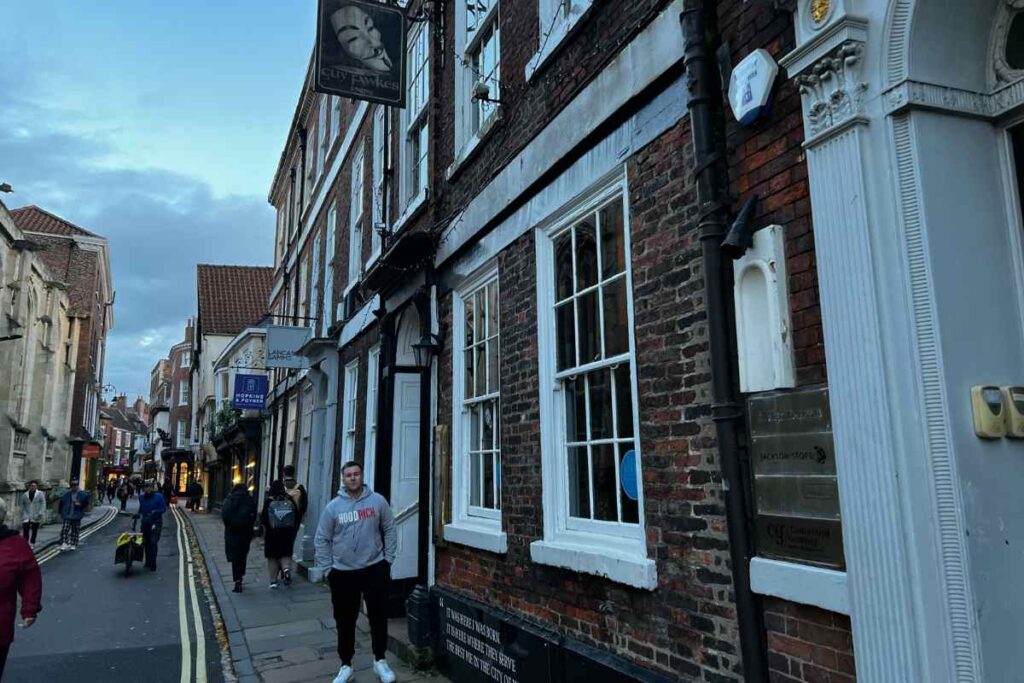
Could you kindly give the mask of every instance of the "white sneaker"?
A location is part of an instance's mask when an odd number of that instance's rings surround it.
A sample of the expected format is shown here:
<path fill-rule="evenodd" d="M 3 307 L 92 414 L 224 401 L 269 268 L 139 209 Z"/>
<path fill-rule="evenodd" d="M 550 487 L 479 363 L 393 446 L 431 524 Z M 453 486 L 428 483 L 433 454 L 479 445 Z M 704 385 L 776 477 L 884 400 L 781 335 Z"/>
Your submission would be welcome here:
<path fill-rule="evenodd" d="M 71 546 L 69 546 L 69 550 L 72 551 L 73 551 L 77 550 L 77 546 L 73 545 Z"/>
<path fill-rule="evenodd" d="M 64 551 L 68 551 L 70 548 L 69 544 L 63 543 L 60 546 L 59 550 L 63 552 Z"/>
<path fill-rule="evenodd" d="M 382 659 L 376 661 L 373 667 L 374 671 L 382 683 L 394 683 L 396 677 L 394 673 L 391 669 L 386 660 Z"/>
<path fill-rule="evenodd" d="M 351 666 L 347 665 L 343 665 L 339 670 L 338 674 L 332 683 L 347 683 L 352 680 L 354 672 Z"/>

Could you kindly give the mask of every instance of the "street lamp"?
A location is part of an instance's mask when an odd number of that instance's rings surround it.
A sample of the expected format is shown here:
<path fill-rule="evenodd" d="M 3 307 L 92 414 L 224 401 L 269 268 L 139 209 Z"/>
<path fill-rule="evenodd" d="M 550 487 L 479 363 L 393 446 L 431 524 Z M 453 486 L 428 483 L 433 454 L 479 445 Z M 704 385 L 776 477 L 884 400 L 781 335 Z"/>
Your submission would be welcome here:
<path fill-rule="evenodd" d="M 437 355 L 441 347 L 441 340 L 438 335 L 431 333 L 427 333 L 422 336 L 420 340 L 412 345 L 413 350 L 416 362 L 419 367 L 423 369 L 429 369 L 434 357 Z"/>

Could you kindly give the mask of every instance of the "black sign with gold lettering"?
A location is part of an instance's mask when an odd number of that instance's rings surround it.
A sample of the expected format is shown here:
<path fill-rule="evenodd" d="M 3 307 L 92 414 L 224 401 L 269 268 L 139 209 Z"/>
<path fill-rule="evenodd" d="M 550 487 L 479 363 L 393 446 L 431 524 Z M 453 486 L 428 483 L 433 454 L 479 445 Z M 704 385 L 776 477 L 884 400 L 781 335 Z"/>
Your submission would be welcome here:
<path fill-rule="evenodd" d="M 403 8 L 365 0 L 319 0 L 315 60 L 314 90 L 324 93 L 385 104 L 401 108 L 405 106 L 406 18 Z"/>

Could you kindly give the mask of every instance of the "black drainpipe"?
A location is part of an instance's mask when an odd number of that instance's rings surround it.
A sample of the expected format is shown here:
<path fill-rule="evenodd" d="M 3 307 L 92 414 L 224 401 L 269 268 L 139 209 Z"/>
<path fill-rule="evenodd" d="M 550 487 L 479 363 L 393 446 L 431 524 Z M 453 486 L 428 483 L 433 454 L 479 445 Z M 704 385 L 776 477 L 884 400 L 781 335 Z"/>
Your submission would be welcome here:
<path fill-rule="evenodd" d="M 730 200 L 724 154 L 723 107 L 717 68 L 710 58 L 719 39 L 714 13 L 715 3 L 702 0 L 686 0 L 681 18 L 684 46 L 684 60 L 689 92 L 688 108 L 694 153 L 694 179 L 699 209 L 699 226 L 705 287 L 705 306 L 709 330 L 712 395 L 712 418 L 715 423 L 727 518 L 732 573 L 745 681 L 759 683 L 768 680 L 763 615 L 760 599 L 751 591 L 749 571 L 752 547 L 745 491 L 746 487 L 737 435 L 744 427 L 742 406 L 738 399 L 737 366 L 733 349 L 733 326 L 731 322 L 732 290 L 732 268 L 723 255 L 721 243 L 727 231 Z"/>

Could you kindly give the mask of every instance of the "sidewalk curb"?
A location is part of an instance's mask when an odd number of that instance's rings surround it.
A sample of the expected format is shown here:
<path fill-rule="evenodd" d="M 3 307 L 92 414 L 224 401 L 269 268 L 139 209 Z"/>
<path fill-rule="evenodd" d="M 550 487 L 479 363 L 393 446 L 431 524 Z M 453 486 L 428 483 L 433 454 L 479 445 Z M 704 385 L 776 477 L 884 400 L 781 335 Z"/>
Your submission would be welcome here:
<path fill-rule="evenodd" d="M 43 553 L 51 548 L 59 546 L 60 537 L 58 533 L 57 539 L 46 543 L 32 549 L 35 556 L 38 557 Z M 90 521 L 88 524 L 81 525 L 80 532 L 88 529 L 105 520 L 107 516 L 105 513 Z M 119 514 L 113 506 L 108 506 L 105 505 L 102 507 L 106 507 L 111 510 L 115 510 L 114 518 Z"/>
<path fill-rule="evenodd" d="M 183 515 L 189 526 L 195 539 L 201 550 L 203 563 L 210 578 L 210 582 L 216 603 L 218 614 L 228 638 L 227 646 L 230 654 L 230 663 L 236 679 L 240 683 L 255 683 L 259 680 L 252 665 L 252 661 L 237 614 L 224 587 L 222 578 L 214 562 L 208 559 L 212 554 L 202 533 L 196 530 L 190 517 Z"/>

